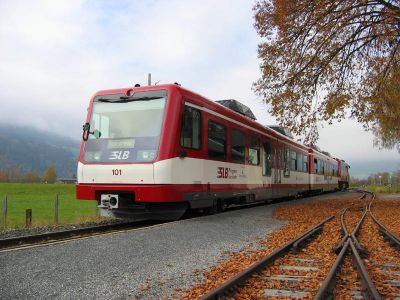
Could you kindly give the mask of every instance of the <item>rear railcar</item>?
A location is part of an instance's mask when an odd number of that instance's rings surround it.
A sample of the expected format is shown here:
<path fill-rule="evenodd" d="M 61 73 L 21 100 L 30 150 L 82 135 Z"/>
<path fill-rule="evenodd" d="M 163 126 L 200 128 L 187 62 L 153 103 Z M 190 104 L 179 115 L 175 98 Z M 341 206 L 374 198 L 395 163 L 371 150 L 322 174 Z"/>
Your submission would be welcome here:
<path fill-rule="evenodd" d="M 338 179 L 338 186 L 339 190 L 344 190 L 348 188 L 349 187 L 350 179 L 349 171 L 350 167 L 348 163 L 343 160 L 337 159 L 338 163 L 338 168 L 339 172 Z"/>
<path fill-rule="evenodd" d="M 333 191 L 338 189 L 339 173 L 337 160 L 331 157 L 328 153 L 324 153 L 310 147 L 310 188 L 311 192 L 324 192 Z"/>

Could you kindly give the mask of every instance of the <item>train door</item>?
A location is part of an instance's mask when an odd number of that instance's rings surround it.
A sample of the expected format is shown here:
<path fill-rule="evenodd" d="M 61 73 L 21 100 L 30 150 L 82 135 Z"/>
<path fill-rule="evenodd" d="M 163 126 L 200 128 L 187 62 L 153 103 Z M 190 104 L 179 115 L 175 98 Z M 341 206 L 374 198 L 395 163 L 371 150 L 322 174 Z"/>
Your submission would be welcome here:
<path fill-rule="evenodd" d="M 275 146 L 273 150 L 273 163 L 274 167 L 273 172 L 273 185 L 274 183 L 273 192 L 273 197 L 276 198 L 280 197 L 280 189 L 279 184 L 281 184 L 282 176 L 282 172 L 283 158 L 282 160 L 283 153 L 281 148 L 276 146 Z"/>
<path fill-rule="evenodd" d="M 331 182 L 329 174 L 330 171 L 329 164 L 326 160 L 324 163 L 325 164 L 324 173 L 326 181 L 328 191 L 329 189 L 330 191 L 330 180 Z"/>
<path fill-rule="evenodd" d="M 282 181 L 283 159 L 283 150 L 282 148 L 278 148 L 278 182 L 276 182 L 280 184 Z"/>
<path fill-rule="evenodd" d="M 266 199 L 271 199 L 273 195 L 272 194 L 273 189 L 271 188 L 273 181 L 271 174 L 272 176 L 272 159 L 273 155 L 271 145 L 272 144 L 268 141 L 263 141 L 262 154 L 262 173 L 263 187 L 267 189 L 265 195 Z"/>
<path fill-rule="evenodd" d="M 204 165 L 203 160 L 193 158 L 200 156 L 203 150 L 202 147 L 207 136 L 202 134 L 202 132 L 207 132 L 206 129 L 207 124 L 204 124 L 201 111 L 192 107 L 186 102 L 183 108 L 180 138 L 179 144 L 180 148 L 179 152 L 179 156 L 183 158 L 188 157 L 185 159 L 178 159 L 176 169 L 173 173 L 174 179 L 177 182 L 189 182 L 200 185 L 207 182 L 207 178 L 204 178 Z M 183 172 L 183 170 L 191 170 L 191 172 Z"/>
<path fill-rule="evenodd" d="M 274 146 L 273 153 L 273 163 L 274 167 L 273 172 L 273 184 L 277 184 L 280 183 L 279 178 L 279 170 L 278 153 L 278 149 L 275 147 Z"/>

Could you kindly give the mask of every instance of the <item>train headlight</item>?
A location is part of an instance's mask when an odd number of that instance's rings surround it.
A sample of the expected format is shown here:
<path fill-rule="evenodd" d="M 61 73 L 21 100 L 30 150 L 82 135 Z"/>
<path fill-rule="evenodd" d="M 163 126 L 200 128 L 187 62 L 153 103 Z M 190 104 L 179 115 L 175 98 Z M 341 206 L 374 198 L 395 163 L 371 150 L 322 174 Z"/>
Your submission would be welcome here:
<path fill-rule="evenodd" d="M 101 194 L 100 205 L 97 207 L 102 208 L 111 209 L 118 208 L 118 204 L 119 196 L 116 194 Z"/>
<path fill-rule="evenodd" d="M 111 206 L 115 207 L 118 203 L 118 201 L 116 197 L 111 197 L 109 200 L 110 206 Z"/>
<path fill-rule="evenodd" d="M 148 150 L 146 151 L 138 151 L 137 155 L 138 159 L 138 160 L 145 161 L 151 161 L 155 159 L 156 155 L 156 151 L 154 150 Z"/>
<path fill-rule="evenodd" d="M 95 161 L 100 159 L 101 157 L 101 152 L 97 152 L 89 151 L 87 152 L 86 152 L 84 157 L 85 161 Z"/>

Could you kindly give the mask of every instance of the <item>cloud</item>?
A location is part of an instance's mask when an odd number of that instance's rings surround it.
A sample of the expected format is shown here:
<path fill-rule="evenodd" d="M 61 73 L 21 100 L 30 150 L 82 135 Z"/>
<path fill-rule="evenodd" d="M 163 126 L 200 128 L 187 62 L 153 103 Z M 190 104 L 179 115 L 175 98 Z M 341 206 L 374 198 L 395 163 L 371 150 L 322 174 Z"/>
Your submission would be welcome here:
<path fill-rule="evenodd" d="M 353 120 L 344 120 L 339 123 L 335 121 L 332 125 L 319 128 L 320 138 L 318 143 L 322 149 L 329 151 L 333 155 L 344 159 L 349 162 L 376 161 L 384 159 L 398 159 L 400 163 L 399 154 L 396 150 L 390 150 L 384 149 L 379 151 L 379 149 L 373 147 L 373 140 L 374 138 L 371 132 L 365 132 L 362 125 Z"/>
<path fill-rule="evenodd" d="M 239 62 L 244 52 L 236 43 L 240 35 L 246 36 L 246 32 L 252 32 L 251 1 L 239 1 L 233 4 L 229 1 L 203 1 L 199 3 L 195 1 L 165 1 L 141 2 L 124 1 L 114 5 L 106 2 L 72 1 L 2 1 L 0 5 L 0 40 L 2 45 L 0 54 L 3 59 L 0 69 L 0 98 L 2 108 L 0 115 L 3 120 L 21 123 L 33 123 L 37 126 L 51 128 L 80 128 L 80 124 L 84 118 L 89 97 L 97 90 L 132 85 L 136 82 L 145 82 L 147 73 L 152 71 L 154 80 L 161 80 L 162 83 L 180 81 L 196 88 L 199 81 L 206 85 L 205 79 L 211 74 L 217 74 L 230 64 Z M 26 117 L 12 115 L 17 109 L 23 115 L 35 114 L 28 122 Z M 76 135 L 76 131 L 62 130 Z"/>
<path fill-rule="evenodd" d="M 259 62 L 257 58 L 257 44 L 259 40 L 253 28 L 252 7 L 253 1 L 206 0 L 202 1 L 127 1 L 50 0 L 26 1 L 1 0 L 0 5 L 0 56 L 2 60 L 0 67 L 0 118 L 6 122 L 28 125 L 58 132 L 76 138 L 80 137 L 81 125 L 85 119 L 87 105 L 92 94 L 101 89 L 131 86 L 135 83 L 145 84 L 150 71 L 154 80 L 162 83 L 177 82 L 211 99 L 235 98 L 250 106 L 262 124 L 274 124 L 274 119 L 268 116 L 265 105 L 252 92 L 251 85 L 259 76 Z M 321 134 L 321 146 L 335 152 L 339 143 L 332 143 Z M 341 136 L 351 131 L 344 129 Z M 372 146 L 371 136 L 366 138 Z M 360 137 L 362 131 L 357 128 Z"/>

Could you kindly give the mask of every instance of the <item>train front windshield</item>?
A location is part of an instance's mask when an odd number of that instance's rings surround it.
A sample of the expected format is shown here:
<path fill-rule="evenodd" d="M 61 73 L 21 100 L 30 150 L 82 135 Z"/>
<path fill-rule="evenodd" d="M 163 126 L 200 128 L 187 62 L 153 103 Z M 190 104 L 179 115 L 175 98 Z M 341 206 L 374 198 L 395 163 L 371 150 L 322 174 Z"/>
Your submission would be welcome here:
<path fill-rule="evenodd" d="M 156 159 L 159 146 L 161 130 L 165 106 L 167 98 L 166 91 L 150 91 L 146 92 L 138 92 L 130 97 L 126 97 L 119 95 L 113 95 L 97 96 L 94 101 L 93 106 L 88 138 L 85 144 L 84 155 L 84 161 L 92 163 L 115 162 L 121 163 L 136 162 L 150 162 Z"/>

